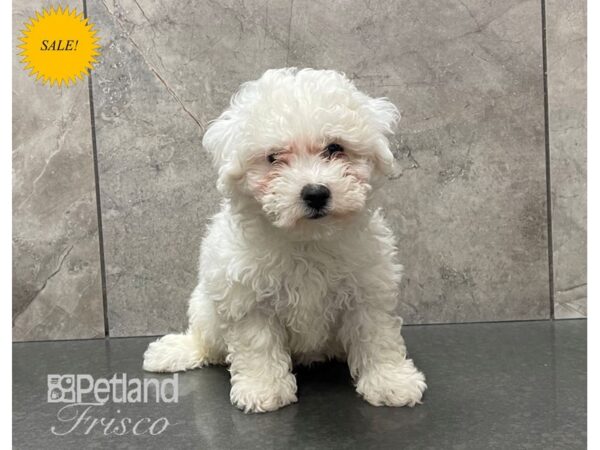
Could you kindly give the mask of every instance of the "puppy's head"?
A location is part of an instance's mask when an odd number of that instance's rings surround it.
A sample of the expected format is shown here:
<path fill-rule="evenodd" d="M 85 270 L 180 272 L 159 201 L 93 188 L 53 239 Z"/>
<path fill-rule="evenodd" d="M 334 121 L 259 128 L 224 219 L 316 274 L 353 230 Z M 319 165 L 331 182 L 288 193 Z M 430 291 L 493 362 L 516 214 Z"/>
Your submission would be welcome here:
<path fill-rule="evenodd" d="M 391 133 L 400 116 L 397 108 L 385 99 L 374 99 L 357 90 L 351 81 L 335 71 L 304 69 L 280 69 L 267 71 L 259 80 L 246 83 L 232 99 L 230 108 L 211 124 L 203 138 L 203 145 L 211 154 L 219 172 L 218 189 L 232 200 L 241 201 L 260 210 L 274 226 L 294 232 L 317 235 L 344 226 L 366 208 L 372 191 L 386 178 L 397 174 L 386 136 Z"/>

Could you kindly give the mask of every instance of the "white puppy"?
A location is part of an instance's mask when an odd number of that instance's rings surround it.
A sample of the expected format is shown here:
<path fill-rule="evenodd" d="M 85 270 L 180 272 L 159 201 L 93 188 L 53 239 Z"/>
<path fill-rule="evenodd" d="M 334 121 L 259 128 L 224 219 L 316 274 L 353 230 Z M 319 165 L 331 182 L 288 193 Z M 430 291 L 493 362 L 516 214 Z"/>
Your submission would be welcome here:
<path fill-rule="evenodd" d="M 191 297 L 189 307 L 189 328 L 185 334 L 168 335 L 151 344 L 144 356 L 144 370 L 160 372 L 182 371 L 210 364 L 231 364 L 231 403 L 248 413 L 271 411 L 297 401 L 292 361 L 303 364 L 335 358 L 347 360 L 358 393 L 373 405 L 412 406 L 419 403 L 426 386 L 424 377 L 407 357 L 400 331 L 402 322 L 395 312 L 402 266 L 397 263 L 394 239 L 380 212 L 374 209 L 374 195 L 383 182 L 397 172 L 386 136 L 392 133 L 399 116 L 397 108 L 384 98 L 374 99 L 357 90 L 351 81 L 336 71 L 304 69 L 268 70 L 260 79 L 245 83 L 232 99 L 230 107 L 209 127 L 202 142 L 218 169 L 218 188 L 225 198 L 222 209 L 212 220 L 201 247 L 199 281 Z"/>

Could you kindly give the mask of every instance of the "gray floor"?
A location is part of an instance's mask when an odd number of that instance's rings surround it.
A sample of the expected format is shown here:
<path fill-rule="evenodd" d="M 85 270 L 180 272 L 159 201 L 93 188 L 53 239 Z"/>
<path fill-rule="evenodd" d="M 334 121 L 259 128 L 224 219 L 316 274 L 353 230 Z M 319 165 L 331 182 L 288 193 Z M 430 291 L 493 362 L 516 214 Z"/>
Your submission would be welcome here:
<path fill-rule="evenodd" d="M 245 415 L 231 406 L 228 399 L 229 375 L 225 368 L 216 366 L 179 375 L 179 402 L 175 404 L 108 404 L 95 407 L 89 417 L 121 420 L 125 416 L 133 419 L 166 417 L 171 425 L 159 436 L 104 435 L 101 426 L 93 428 L 87 436 L 83 424 L 66 436 L 53 436 L 51 427 L 60 433 L 70 428 L 76 419 L 63 414 L 62 423 L 56 415 L 63 404 L 47 403 L 47 374 L 90 374 L 97 378 L 124 372 L 129 377 L 165 377 L 141 372 L 141 356 L 150 339 L 143 338 L 13 344 L 13 440 L 15 448 L 198 448 L 202 449 L 259 448 L 438 448 L 443 449 L 586 448 L 586 320 L 570 321 L 450 325 L 405 327 L 404 332 L 411 355 L 427 376 L 429 387 L 423 404 L 413 409 L 374 408 L 363 401 L 353 391 L 346 367 L 342 364 L 331 363 L 309 369 L 297 369 L 299 403 L 276 412 L 262 415 Z"/>

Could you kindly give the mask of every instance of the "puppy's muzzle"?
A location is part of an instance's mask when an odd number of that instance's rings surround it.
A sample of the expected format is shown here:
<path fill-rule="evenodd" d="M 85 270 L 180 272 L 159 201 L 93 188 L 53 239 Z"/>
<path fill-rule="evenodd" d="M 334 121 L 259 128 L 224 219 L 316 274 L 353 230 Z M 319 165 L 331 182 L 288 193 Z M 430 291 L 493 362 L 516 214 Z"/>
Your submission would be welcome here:
<path fill-rule="evenodd" d="M 331 192 L 327 186 L 319 184 L 307 184 L 302 189 L 300 195 L 304 203 L 309 208 L 308 218 L 315 219 L 325 216 L 327 213 L 326 208 L 329 202 L 331 196 Z"/>

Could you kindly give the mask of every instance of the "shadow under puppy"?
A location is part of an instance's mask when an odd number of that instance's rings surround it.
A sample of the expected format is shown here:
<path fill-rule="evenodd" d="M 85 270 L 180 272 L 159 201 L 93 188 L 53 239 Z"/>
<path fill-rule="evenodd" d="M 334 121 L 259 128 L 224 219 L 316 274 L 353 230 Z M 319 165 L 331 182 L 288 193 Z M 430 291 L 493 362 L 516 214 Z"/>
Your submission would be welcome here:
<path fill-rule="evenodd" d="M 399 117 L 398 109 L 385 98 L 372 98 L 361 92 L 343 75 L 335 71 L 287 68 L 267 71 L 260 79 L 243 84 L 230 106 L 208 129 L 202 141 L 218 170 L 218 188 L 225 198 L 220 212 L 214 216 L 201 246 L 199 281 L 189 302 L 189 329 L 183 334 L 170 334 L 151 344 L 144 355 L 144 370 L 169 373 L 213 364 L 231 364 L 231 403 L 248 413 L 271 411 L 297 401 L 292 362 L 308 364 L 333 358 L 347 360 L 358 393 L 372 405 L 413 406 L 420 401 L 426 386 L 424 376 L 407 357 L 401 331 L 402 319 L 395 314 L 402 268 L 397 262 L 394 238 L 375 204 L 376 190 L 396 171 L 386 135 L 392 134 Z"/>

